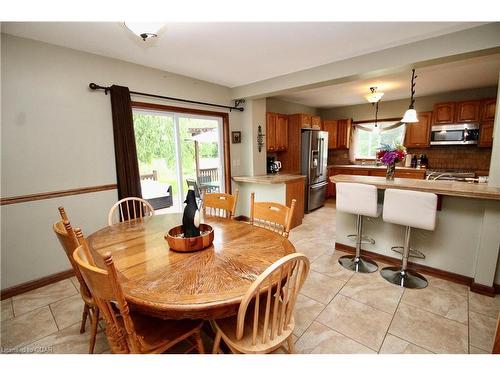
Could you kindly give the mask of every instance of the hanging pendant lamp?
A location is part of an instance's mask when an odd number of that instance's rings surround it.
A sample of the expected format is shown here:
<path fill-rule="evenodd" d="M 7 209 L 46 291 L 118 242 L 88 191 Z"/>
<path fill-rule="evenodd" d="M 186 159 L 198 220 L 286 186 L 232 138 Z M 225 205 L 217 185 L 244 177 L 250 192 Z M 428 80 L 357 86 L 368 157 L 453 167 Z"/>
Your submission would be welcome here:
<path fill-rule="evenodd" d="M 412 69 L 411 90 L 411 100 L 409 108 L 405 113 L 401 121 L 401 122 L 406 123 L 414 123 L 418 122 L 417 113 L 414 108 L 414 104 L 415 100 L 414 98 L 415 90 L 415 78 L 418 78 L 415 74 L 415 69 Z"/>

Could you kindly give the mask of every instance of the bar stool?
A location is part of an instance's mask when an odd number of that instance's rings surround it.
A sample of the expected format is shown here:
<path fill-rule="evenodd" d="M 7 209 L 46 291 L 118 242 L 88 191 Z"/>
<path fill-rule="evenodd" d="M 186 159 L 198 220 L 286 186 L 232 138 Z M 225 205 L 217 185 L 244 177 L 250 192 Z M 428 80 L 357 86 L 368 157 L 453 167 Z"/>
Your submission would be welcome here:
<path fill-rule="evenodd" d="M 384 194 L 383 215 L 383 220 L 390 223 L 402 225 L 406 226 L 401 267 L 389 267 L 383 268 L 380 272 L 381 276 L 389 282 L 403 287 L 417 289 L 425 288 L 428 283 L 425 277 L 416 272 L 407 269 L 407 265 L 410 254 L 410 240 L 411 228 L 416 228 L 428 230 L 434 230 L 436 222 L 437 200 L 437 195 L 432 193 L 406 190 L 391 189 L 387 189 Z"/>
<path fill-rule="evenodd" d="M 339 263 L 345 268 L 356 272 L 365 273 L 369 273 L 374 272 L 378 269 L 378 265 L 374 262 L 365 258 L 361 258 L 360 253 L 362 243 L 368 243 L 375 244 L 374 240 L 362 234 L 364 216 L 375 217 L 380 216 L 382 206 L 377 203 L 377 187 L 370 185 L 355 183 L 336 183 L 336 210 L 357 215 L 357 220 L 356 227 L 357 231 L 356 235 L 350 235 L 347 237 L 355 237 L 356 243 L 356 252 L 354 257 L 347 255 L 339 258 Z"/>

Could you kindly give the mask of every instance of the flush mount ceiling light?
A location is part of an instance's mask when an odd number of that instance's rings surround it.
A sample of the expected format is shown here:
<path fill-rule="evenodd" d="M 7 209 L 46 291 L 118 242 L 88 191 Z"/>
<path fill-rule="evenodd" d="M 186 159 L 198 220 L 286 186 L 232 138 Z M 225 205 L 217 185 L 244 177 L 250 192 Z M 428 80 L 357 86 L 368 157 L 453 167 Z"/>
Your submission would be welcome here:
<path fill-rule="evenodd" d="M 415 100 L 414 98 L 415 90 L 415 80 L 417 77 L 415 74 L 415 69 L 412 69 L 411 90 L 411 100 L 409 108 L 405 113 L 401 121 L 401 122 L 406 123 L 414 123 L 418 122 L 417 113 L 414 108 L 414 104 Z"/>
<path fill-rule="evenodd" d="M 371 93 L 364 97 L 369 101 L 367 102 L 369 102 L 373 104 L 379 102 L 383 96 L 385 94 L 382 92 L 377 92 L 377 87 L 370 87 L 370 89 Z"/>
<path fill-rule="evenodd" d="M 150 38 L 157 37 L 159 30 L 166 24 L 161 22 L 124 22 L 125 27 L 135 34 L 142 38 L 144 42 L 145 41 Z"/>

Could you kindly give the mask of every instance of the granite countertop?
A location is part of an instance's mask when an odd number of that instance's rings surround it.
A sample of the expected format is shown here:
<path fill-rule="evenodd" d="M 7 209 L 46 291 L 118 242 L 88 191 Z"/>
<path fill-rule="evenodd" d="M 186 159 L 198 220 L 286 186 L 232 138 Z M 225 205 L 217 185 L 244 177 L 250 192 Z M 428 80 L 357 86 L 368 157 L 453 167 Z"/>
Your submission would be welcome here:
<path fill-rule="evenodd" d="M 388 189 L 386 188 L 409 190 L 421 191 L 434 193 L 440 195 L 454 196 L 461 197 L 500 200 L 500 187 L 492 187 L 485 183 L 471 183 L 455 181 L 431 180 L 423 180 L 403 178 L 396 178 L 393 180 L 388 180 L 384 177 L 345 175 L 340 174 L 330 177 L 330 181 L 334 182 L 361 183 L 373 185 L 380 189 Z"/>
<path fill-rule="evenodd" d="M 349 164 L 347 165 L 328 165 L 327 168 L 337 168 L 341 169 L 343 168 L 364 169 L 384 169 L 388 168 L 384 165 L 376 166 L 378 165 L 371 165 Z M 425 172 L 426 168 L 416 168 L 400 166 L 396 166 L 396 169 L 400 170 L 419 171 Z"/>
<path fill-rule="evenodd" d="M 269 184 L 285 184 L 302 180 L 303 180 L 307 177 L 305 175 L 289 174 L 282 174 L 279 173 L 275 174 L 271 174 L 255 176 L 236 176 L 232 177 L 233 181 L 238 182 L 254 183 Z"/>

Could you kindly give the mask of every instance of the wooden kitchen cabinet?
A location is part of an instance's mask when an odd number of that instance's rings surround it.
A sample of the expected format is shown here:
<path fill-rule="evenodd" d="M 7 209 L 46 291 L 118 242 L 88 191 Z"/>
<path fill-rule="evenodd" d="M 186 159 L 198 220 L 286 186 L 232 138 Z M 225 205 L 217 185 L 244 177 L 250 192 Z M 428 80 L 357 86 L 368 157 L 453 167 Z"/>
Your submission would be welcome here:
<path fill-rule="evenodd" d="M 456 102 L 448 102 L 446 103 L 438 103 L 434 105 L 434 109 L 433 113 L 434 117 L 434 124 L 449 124 L 455 122 L 455 112 Z"/>
<path fill-rule="evenodd" d="M 291 173 L 301 173 L 301 128 L 310 128 L 310 124 L 311 116 L 303 114 L 293 114 L 288 116 L 288 132 L 287 136 L 288 140 L 287 149 L 281 153 L 280 160 L 282 164 L 282 172 Z"/>
<path fill-rule="evenodd" d="M 320 116 L 311 116 L 311 127 L 314 129 L 321 129 L 321 120 Z"/>
<path fill-rule="evenodd" d="M 430 147 L 430 138 L 432 118 L 432 112 L 419 112 L 418 115 L 419 122 L 415 123 L 408 123 L 406 126 L 405 140 L 404 143 L 407 148 L 411 147 L 424 148 Z"/>
<path fill-rule="evenodd" d="M 351 133 L 352 119 L 345 119 L 341 120 L 337 120 L 337 139 L 336 143 L 337 149 L 349 149 L 350 137 Z"/>
<path fill-rule="evenodd" d="M 266 148 L 268 152 L 276 152 L 276 126 L 278 115 L 277 113 L 266 112 Z"/>
<path fill-rule="evenodd" d="M 481 111 L 480 120 L 483 121 L 494 121 L 495 117 L 496 109 L 496 98 L 491 98 L 493 99 L 486 99 L 481 101 Z"/>
<path fill-rule="evenodd" d="M 323 123 L 322 129 L 328 132 L 328 149 L 336 149 L 337 147 L 337 137 L 338 125 L 337 120 L 324 120 Z"/>
<path fill-rule="evenodd" d="M 455 122 L 461 123 L 468 122 L 478 122 L 480 118 L 480 104 L 481 104 L 479 100 L 475 100 L 471 101 L 464 101 L 456 103 L 456 115 Z"/>
<path fill-rule="evenodd" d="M 494 121 L 485 121 L 480 124 L 480 131 L 478 145 L 480 147 L 492 147 L 493 143 L 493 137 Z"/>
<path fill-rule="evenodd" d="M 276 121 L 276 128 L 275 133 L 276 141 L 275 143 L 276 147 L 276 151 L 283 151 L 287 150 L 288 146 L 288 116 L 280 114 L 278 114 Z"/>

